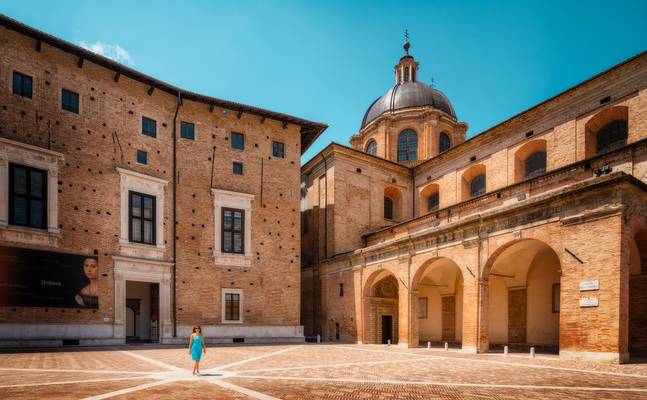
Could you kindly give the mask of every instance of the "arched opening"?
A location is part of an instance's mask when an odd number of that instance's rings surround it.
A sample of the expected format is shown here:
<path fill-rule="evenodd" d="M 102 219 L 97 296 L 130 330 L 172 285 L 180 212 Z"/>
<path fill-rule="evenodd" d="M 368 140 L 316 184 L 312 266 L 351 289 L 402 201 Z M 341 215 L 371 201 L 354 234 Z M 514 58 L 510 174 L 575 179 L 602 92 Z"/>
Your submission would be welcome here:
<path fill-rule="evenodd" d="M 631 357 L 647 357 L 647 229 L 643 229 L 636 234 L 630 246 L 629 308 L 629 352 Z"/>
<path fill-rule="evenodd" d="M 560 276 L 561 270 L 559 259 L 554 250 L 544 242 L 534 239 L 515 241 L 508 245 L 488 262 L 489 300 L 488 307 L 490 348 L 495 349 L 507 345 L 513 350 L 527 351 L 532 345 L 539 352 L 557 353 L 559 349 Z"/>
<path fill-rule="evenodd" d="M 450 136 L 444 131 L 440 133 L 439 138 L 439 153 L 442 153 L 450 149 L 451 145 Z"/>
<path fill-rule="evenodd" d="M 400 133 L 398 138 L 397 155 L 398 162 L 417 161 L 417 136 L 416 132 L 410 129 L 406 129 Z"/>
<path fill-rule="evenodd" d="M 460 347 L 462 342 L 463 298 L 463 276 L 457 264 L 450 259 L 442 257 L 431 260 L 421 267 L 414 278 L 412 286 L 413 290 L 417 290 L 417 313 L 412 316 L 412 323 L 418 326 L 411 331 L 418 333 L 418 344 L 425 345 L 428 341 L 433 345 L 442 345 L 446 342 L 454 347 Z M 415 344 L 415 336 L 412 340 Z"/>
<path fill-rule="evenodd" d="M 377 344 L 387 344 L 389 341 L 394 344 L 398 343 L 398 311 L 399 293 L 398 282 L 394 275 L 386 270 L 381 270 L 374 273 L 367 281 L 364 293 L 364 343 Z"/>
<path fill-rule="evenodd" d="M 399 221 L 402 215 L 401 204 L 401 192 L 397 189 L 393 187 L 387 187 L 384 191 L 384 204 L 383 215 L 385 219 L 392 221 Z"/>
<path fill-rule="evenodd" d="M 480 164 L 471 167 L 462 174 L 462 200 L 466 200 L 486 193 L 486 170 L 484 165 Z"/>
<path fill-rule="evenodd" d="M 375 156 L 377 155 L 377 142 L 373 139 L 371 139 L 367 144 L 365 152 L 368 154 Z"/>
<path fill-rule="evenodd" d="M 420 195 L 420 199 L 419 214 L 430 213 L 436 211 L 440 208 L 439 185 L 437 184 L 429 184 L 421 190 Z"/>
<path fill-rule="evenodd" d="M 518 149 L 515 154 L 515 182 L 520 182 L 524 180 L 529 179 L 545 174 L 546 170 L 547 157 L 546 148 L 546 141 L 541 139 L 528 142 Z"/>
<path fill-rule="evenodd" d="M 586 158 L 596 155 L 606 153 L 622 147 L 626 145 L 628 136 L 628 107 L 624 106 L 618 106 L 609 108 L 598 113 L 585 124 L 585 142 Z"/>

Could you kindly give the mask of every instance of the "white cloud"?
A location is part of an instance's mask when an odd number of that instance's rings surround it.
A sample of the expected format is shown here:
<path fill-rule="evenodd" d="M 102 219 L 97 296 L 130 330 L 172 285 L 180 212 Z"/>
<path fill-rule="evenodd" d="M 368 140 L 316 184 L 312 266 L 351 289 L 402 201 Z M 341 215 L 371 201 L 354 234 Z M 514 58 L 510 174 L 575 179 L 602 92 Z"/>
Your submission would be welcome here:
<path fill-rule="evenodd" d="M 79 45 L 84 48 L 88 50 L 124 64 L 133 65 L 134 61 L 131 55 L 124 49 L 120 46 L 116 44 L 103 43 L 101 42 L 89 43 L 84 41 L 80 41 Z"/>

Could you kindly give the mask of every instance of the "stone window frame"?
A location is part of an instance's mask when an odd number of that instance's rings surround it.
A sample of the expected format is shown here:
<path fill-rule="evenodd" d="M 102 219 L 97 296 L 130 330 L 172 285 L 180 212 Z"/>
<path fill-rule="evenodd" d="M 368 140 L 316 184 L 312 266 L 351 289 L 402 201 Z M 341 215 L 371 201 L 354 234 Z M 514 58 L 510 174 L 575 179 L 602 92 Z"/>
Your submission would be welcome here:
<path fill-rule="evenodd" d="M 9 75 L 4 75 L 9 83 L 6 87 L 8 93 L 10 97 L 18 98 L 24 101 L 32 102 L 36 96 L 39 92 L 38 88 L 35 84 L 37 73 L 38 71 L 33 70 L 32 66 L 21 65 L 20 67 L 16 68 L 11 68 L 7 71 Z M 18 95 L 13 93 L 13 72 L 28 76 L 32 78 L 32 97 L 30 98 Z"/>
<path fill-rule="evenodd" d="M 221 323 L 226 324 L 240 324 L 244 323 L 244 290 L 235 288 L 221 288 Z M 226 301 L 225 303 L 226 294 L 239 294 L 239 320 L 227 320 L 226 317 Z"/>
<path fill-rule="evenodd" d="M 0 138 L 0 187 L 8 189 L 0 191 L 0 239 L 15 242 L 53 246 L 57 246 L 61 235 L 61 231 L 58 225 L 58 176 L 59 172 L 58 161 L 64 161 L 64 155 L 61 153 L 8 139 Z M 43 170 L 47 172 L 47 218 L 46 229 L 9 225 L 9 162 Z"/>
<path fill-rule="evenodd" d="M 164 242 L 164 220 L 165 188 L 168 184 L 168 180 L 148 175 L 123 168 L 117 167 L 116 169 L 120 176 L 120 236 L 119 241 L 120 251 L 123 255 L 146 258 L 156 258 L 161 259 L 166 249 Z M 129 229 L 130 225 L 129 216 L 129 192 L 135 192 L 144 194 L 155 197 L 155 244 L 143 244 L 130 241 Z"/>
<path fill-rule="evenodd" d="M 255 196 L 252 194 L 212 188 L 211 191 L 213 197 L 214 217 L 214 238 L 213 251 L 214 263 L 216 266 L 231 267 L 250 267 L 253 251 L 251 238 L 252 232 L 252 203 Z M 244 253 L 240 254 L 236 253 L 226 253 L 222 252 L 222 209 L 224 208 L 243 210 L 245 214 L 243 232 L 244 232 L 243 245 Z"/>

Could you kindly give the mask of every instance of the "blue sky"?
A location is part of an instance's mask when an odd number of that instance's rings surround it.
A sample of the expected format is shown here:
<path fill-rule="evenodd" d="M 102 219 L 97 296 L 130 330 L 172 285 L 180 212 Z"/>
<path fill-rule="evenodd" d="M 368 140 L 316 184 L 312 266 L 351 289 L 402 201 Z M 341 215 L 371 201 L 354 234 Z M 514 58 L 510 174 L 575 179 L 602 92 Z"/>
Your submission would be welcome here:
<path fill-rule="evenodd" d="M 239 0 L 219 1 L 14 1 L 0 0 L 0 12 L 25 23 L 72 42 L 94 47 L 145 73 L 183 88 L 208 95 L 244 103 L 327 123 L 330 127 L 302 158 L 305 162 L 332 141 L 347 145 L 349 136 L 356 133 L 367 107 L 393 84 L 393 67 L 402 54 L 403 30 L 408 29 L 411 36 L 411 53 L 420 63 L 419 79 L 429 84 L 434 77 L 435 85 L 449 97 L 460 120 L 468 123 L 470 137 L 638 53 L 647 49 L 647 1 L 544 1 L 533 4 L 517 1 L 340 1 L 302 2 L 261 0 L 252 2 Z"/>

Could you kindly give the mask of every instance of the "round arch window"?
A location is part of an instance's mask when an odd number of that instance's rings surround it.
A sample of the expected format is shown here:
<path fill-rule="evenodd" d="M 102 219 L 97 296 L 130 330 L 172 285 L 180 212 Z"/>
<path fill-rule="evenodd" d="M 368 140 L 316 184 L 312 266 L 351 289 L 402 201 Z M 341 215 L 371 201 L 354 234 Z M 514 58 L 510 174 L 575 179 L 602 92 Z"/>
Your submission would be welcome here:
<path fill-rule="evenodd" d="M 374 140 L 370 140 L 367 146 L 366 147 L 366 151 L 364 151 L 368 154 L 375 156 L 377 155 L 377 142 Z"/>
<path fill-rule="evenodd" d="M 444 132 L 444 131 L 440 133 L 439 138 L 439 153 L 442 153 L 450 149 L 451 145 L 451 142 L 449 136 L 446 132 Z"/>
<path fill-rule="evenodd" d="M 417 133 L 410 129 L 408 129 L 401 132 L 398 138 L 397 157 L 399 162 L 413 161 L 417 160 Z"/>
<path fill-rule="evenodd" d="M 486 178 L 485 174 L 476 175 L 472 180 L 470 184 L 470 196 L 475 197 L 484 194 L 486 191 Z"/>

